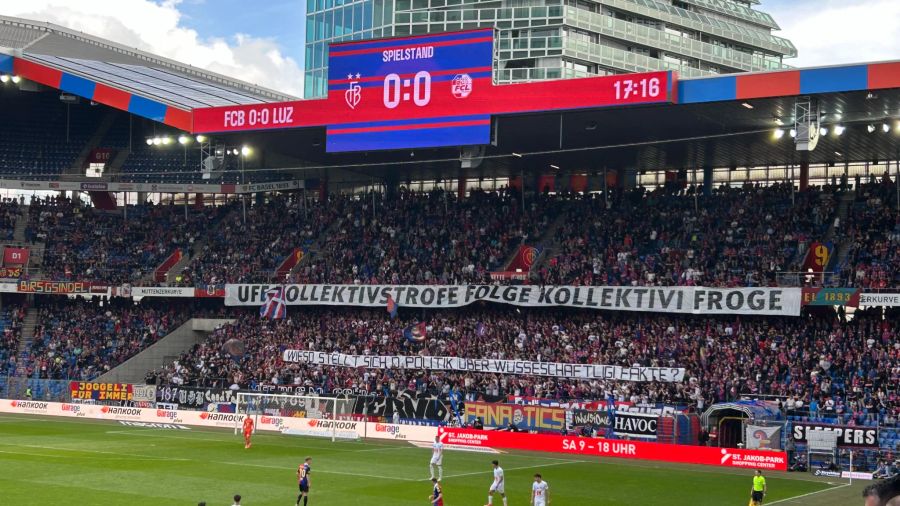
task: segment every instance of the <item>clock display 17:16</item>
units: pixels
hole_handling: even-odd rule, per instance
[[[615,96],[616,100],[627,100],[633,98],[655,98],[659,97],[661,90],[660,78],[644,78],[639,80],[627,79],[618,80],[612,84],[615,89]]]
[[[394,109],[402,102],[407,102],[411,101],[417,106],[422,107],[429,104],[431,96],[431,76],[429,72],[425,71],[418,71],[412,79],[408,78],[401,78],[398,74],[394,73],[386,75],[384,80],[383,95],[384,106],[389,109]]]

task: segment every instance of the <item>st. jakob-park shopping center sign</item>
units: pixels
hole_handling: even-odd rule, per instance
[[[492,79],[494,33],[491,28],[467,31],[334,44],[329,47],[327,99],[206,108],[193,110],[193,131],[199,133],[326,126],[326,151],[339,152],[489,144],[491,135],[491,117],[497,115],[672,102],[673,77],[671,71],[495,86]]]
[[[508,304],[526,307],[570,307],[612,310],[702,314],[731,314],[799,316],[801,309],[801,290],[797,288],[749,288],[562,286],[436,285],[342,285],[320,284],[285,285],[236,284],[225,287],[225,304],[229,306],[260,306],[266,302],[268,290],[284,287],[283,301],[287,306],[318,305],[385,307],[390,296],[399,307],[430,308],[460,307],[482,301]]]

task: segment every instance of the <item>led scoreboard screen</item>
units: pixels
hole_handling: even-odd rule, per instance
[[[477,102],[480,96],[489,93],[492,85],[493,29],[484,29],[404,38],[334,44],[329,47],[328,100],[343,105],[342,115],[349,122],[327,127],[327,152],[337,152],[485,144],[490,142],[491,114],[459,114],[464,102]]]
[[[473,30],[389,39],[357,41],[331,45],[329,51],[328,93],[325,99],[235,105],[196,109],[192,113],[193,133],[212,133],[312,127],[326,127],[326,152],[331,153],[490,144],[493,116],[667,103],[674,102],[675,73],[666,71],[494,85],[492,78],[494,29]]]

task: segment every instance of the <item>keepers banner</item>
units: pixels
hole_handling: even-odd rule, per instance
[[[799,316],[801,308],[801,290],[797,288],[730,288],[682,287],[624,287],[457,285],[333,285],[318,284],[297,285],[234,284],[225,286],[225,302],[227,306],[260,306],[264,303],[266,290],[285,286],[284,298],[287,305],[326,305],[386,307],[389,294],[399,307],[434,308],[459,307],[482,301],[512,304],[519,306],[542,307],[564,306],[614,310],[704,314],[780,315]]]
[[[608,365],[537,362],[519,360],[469,359],[453,357],[419,356],[383,356],[353,355],[289,349],[283,352],[283,361],[291,363],[305,363],[338,367],[373,369],[424,369],[524,375],[546,376],[566,378],[599,379],[640,382],[646,381],[675,382],[683,381],[685,372],[684,368],[650,367],[628,367]]]

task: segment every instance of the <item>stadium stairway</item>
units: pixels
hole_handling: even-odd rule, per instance
[[[298,245],[298,247],[306,247],[304,255],[300,260],[288,273],[289,278],[292,276],[314,259],[323,248],[327,239],[333,236],[340,226],[341,220],[333,220],[329,226],[320,234],[308,246],[304,245]]]
[[[170,268],[166,274],[166,280],[163,285],[167,286],[173,282],[177,276],[183,273],[185,269],[195,257],[195,256],[204,250],[207,242],[207,236],[199,236],[194,242],[191,250],[185,252],[181,259]],[[144,277],[154,281],[155,270]]]
[[[104,147],[99,145],[115,121],[119,113],[117,110],[110,110],[104,116],[88,141],[84,146],[70,167],[63,172],[62,179],[66,179],[66,176],[83,176],[85,171],[85,163],[92,150],[99,147]]]
[[[96,379],[96,381],[103,382],[143,383],[148,372],[159,368],[176,360],[195,345],[206,340],[209,333],[221,325],[233,323],[234,319],[218,319],[192,318],[143,351]]]
[[[28,350],[30,350],[34,336],[34,331],[38,321],[38,310],[34,306],[34,295],[28,295],[28,304],[25,316],[22,322],[22,328],[21,337],[17,353],[17,367],[15,373],[16,376],[25,376],[26,372],[25,365],[29,363]]]
[[[29,218],[28,212],[23,210],[18,216],[16,222],[14,230],[13,240],[19,243],[25,243],[27,238],[26,237],[26,232],[28,224]],[[21,209],[27,209],[26,207]]]
[[[849,238],[844,236],[844,232],[843,228],[846,224],[850,207],[856,199],[856,191],[848,191],[842,193],[839,198],[837,210],[834,219],[825,236],[825,241],[830,241],[834,243],[836,247],[836,253],[832,256],[826,269],[829,273],[839,271],[846,259],[851,249],[852,242]]]
[[[565,223],[567,208],[563,208],[559,210],[559,214],[535,242],[541,244],[543,247],[538,257],[532,265],[531,272],[537,271],[545,267],[549,262],[553,258],[559,253],[559,246],[555,238],[557,230]],[[518,251],[518,246],[512,252],[504,265],[509,265]]]

